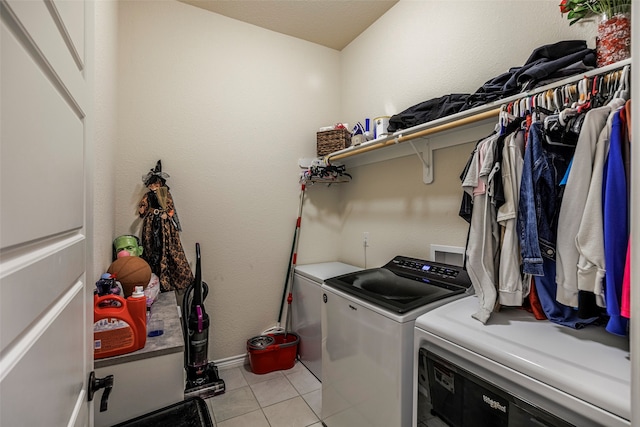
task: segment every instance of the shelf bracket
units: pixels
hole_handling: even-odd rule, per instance
[[[426,141],[424,145],[425,147],[422,153],[416,148],[413,141],[408,141],[423,166],[423,180],[424,184],[429,184],[433,183],[433,149],[429,143],[429,139],[425,137]]]

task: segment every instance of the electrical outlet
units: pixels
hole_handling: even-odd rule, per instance
[[[369,232],[363,232],[363,246],[365,247],[369,247]]]

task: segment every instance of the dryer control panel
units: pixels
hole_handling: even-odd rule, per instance
[[[423,260],[401,256],[396,256],[383,267],[388,269],[398,274],[401,274],[428,279],[432,279],[440,281],[446,281],[447,283],[467,288],[471,286],[470,280],[465,270],[461,267],[453,265]]]

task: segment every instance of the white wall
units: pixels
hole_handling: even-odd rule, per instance
[[[510,67],[522,66],[535,48],[558,41],[574,39],[586,40],[590,48],[595,46],[595,28],[593,23],[569,26],[567,18],[560,15],[557,1],[420,1],[402,0],[341,52],[342,120],[352,123],[383,115],[392,115],[420,102],[451,93],[473,93],[486,81],[507,71]],[[470,144],[434,151],[435,181],[429,185],[423,184],[421,165],[416,155],[350,169],[354,181],[335,190],[339,194],[341,241],[335,244],[340,248],[339,258],[345,262],[363,265],[362,232],[370,232],[370,246],[367,251],[367,267],[379,266],[399,254],[429,259],[430,244],[465,246],[467,224],[457,216],[461,198],[459,175],[475,142],[487,134],[483,130],[464,137]]]
[[[564,40],[586,40],[589,47],[595,47],[595,27],[593,23],[580,23],[570,27],[566,16],[561,16],[557,0],[401,0],[383,16],[341,52],[342,84],[342,105],[344,120],[352,122],[368,117],[396,114],[419,102],[451,93],[473,93],[487,80],[506,72],[509,68],[523,65],[535,48]]]
[[[136,206],[144,192],[141,177],[161,159],[183,228],[181,240],[190,261],[194,262],[195,242],[201,244],[203,277],[211,289],[205,305],[211,318],[209,359],[217,359],[244,354],[247,340],[275,324],[287,268],[298,205],[298,158],[315,156],[315,131],[319,126],[337,121],[340,95],[339,55],[337,51],[269,31],[174,1],[120,2],[119,26],[118,121],[116,176],[116,214],[115,235],[138,232],[139,222],[135,214]]]
[[[92,180],[93,214],[87,223],[92,223],[91,233],[93,240],[93,264],[87,268],[92,274],[88,279],[90,284],[97,281],[102,273],[106,271],[112,260],[112,234],[115,227],[115,207],[114,203],[116,191],[115,172],[115,158],[117,135],[117,98],[118,64],[118,4],[116,0],[95,1],[95,45],[93,49],[95,57],[94,90],[94,138],[92,159],[93,165],[90,175]]]

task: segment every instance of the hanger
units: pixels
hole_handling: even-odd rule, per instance
[[[591,107],[595,108],[600,106],[604,104],[605,98],[603,94],[599,90],[599,82],[603,79],[597,75],[593,77],[591,87],[590,95],[590,99]]]
[[[616,71],[612,73],[612,80],[610,90],[612,94],[613,97],[619,85],[620,78],[620,74],[621,74],[619,70],[616,70]]]
[[[592,107],[598,107],[606,104],[616,97],[625,95],[623,93],[616,95],[615,90],[616,86],[612,83],[617,79],[616,73],[607,73],[609,74],[597,76],[594,79],[594,86],[592,89],[593,96],[592,97]]]
[[[630,69],[629,65],[625,65],[620,73],[618,82],[617,87],[613,95],[614,98],[618,98],[629,99],[629,77]]]
[[[549,115],[544,118],[543,125],[543,132],[544,140],[549,146],[575,148],[578,139],[579,131],[584,115],[576,114],[576,109],[565,109],[558,114]]]
[[[578,113],[584,112],[591,108],[591,93],[589,87],[590,80],[585,76],[578,84],[579,95],[578,106]]]
[[[554,113],[548,109],[547,98],[546,91],[538,94],[535,98],[536,98],[536,104],[533,110],[534,114],[534,121],[539,121],[543,120],[545,116]]]
[[[529,102],[530,97],[528,96],[522,99],[521,99],[519,103],[520,113],[519,117],[525,117],[528,113],[529,109],[528,108]]]
[[[580,105],[584,104],[589,100],[588,80],[585,76],[583,79],[579,81],[578,86],[578,93],[579,97],[578,102]]]
[[[572,99],[571,108],[576,108],[580,105],[584,103],[586,96],[583,92],[583,80],[579,81],[571,87]]]
[[[562,108],[562,104],[560,92],[559,88],[556,88],[552,90],[552,97],[553,107],[554,111],[558,113],[560,112]]]
[[[601,93],[602,93],[603,89],[603,81],[604,79],[601,75],[600,78],[598,81],[598,92]]]
[[[611,85],[611,81],[612,77],[611,73],[608,73],[603,76],[601,80],[602,84],[601,91],[602,92],[606,93],[607,97],[610,97],[611,93],[610,89]]]
[[[565,87],[565,100],[564,105],[568,107],[569,106],[570,106],[577,101],[577,84],[571,84],[566,86]]]
[[[499,130],[499,134],[502,135],[504,134],[506,127],[508,123],[508,118],[507,113],[508,115],[508,108],[512,105],[509,102],[509,106],[503,104],[500,108],[498,124]]]
[[[548,89],[545,93],[546,108],[551,111],[558,112],[554,102],[554,92],[552,89]]]
[[[521,100],[517,100],[513,102],[512,101],[511,106],[512,108],[507,111],[514,116],[519,117],[520,115],[520,104]]]
[[[610,73],[605,75],[601,75],[598,81],[598,89],[597,87],[598,94],[598,98],[600,101],[600,105],[604,105],[609,102],[612,98],[613,93],[610,90],[609,86],[610,77]]]
[[[528,110],[530,113],[532,123],[537,121],[537,115],[535,112],[535,110],[538,104],[537,95],[532,95],[529,99],[528,106]]]
[[[553,90],[547,90],[544,95],[540,100],[541,104],[536,107],[537,113],[544,116],[543,123],[543,134],[545,142],[551,146],[575,148],[577,140],[576,135],[569,129],[572,122],[578,111],[578,108],[584,108],[590,104],[590,95],[588,92],[588,83],[589,79],[585,77],[575,85],[566,85],[560,88]],[[579,94],[578,100],[573,102],[576,87]],[[576,108],[569,108],[570,105],[578,107]]]

